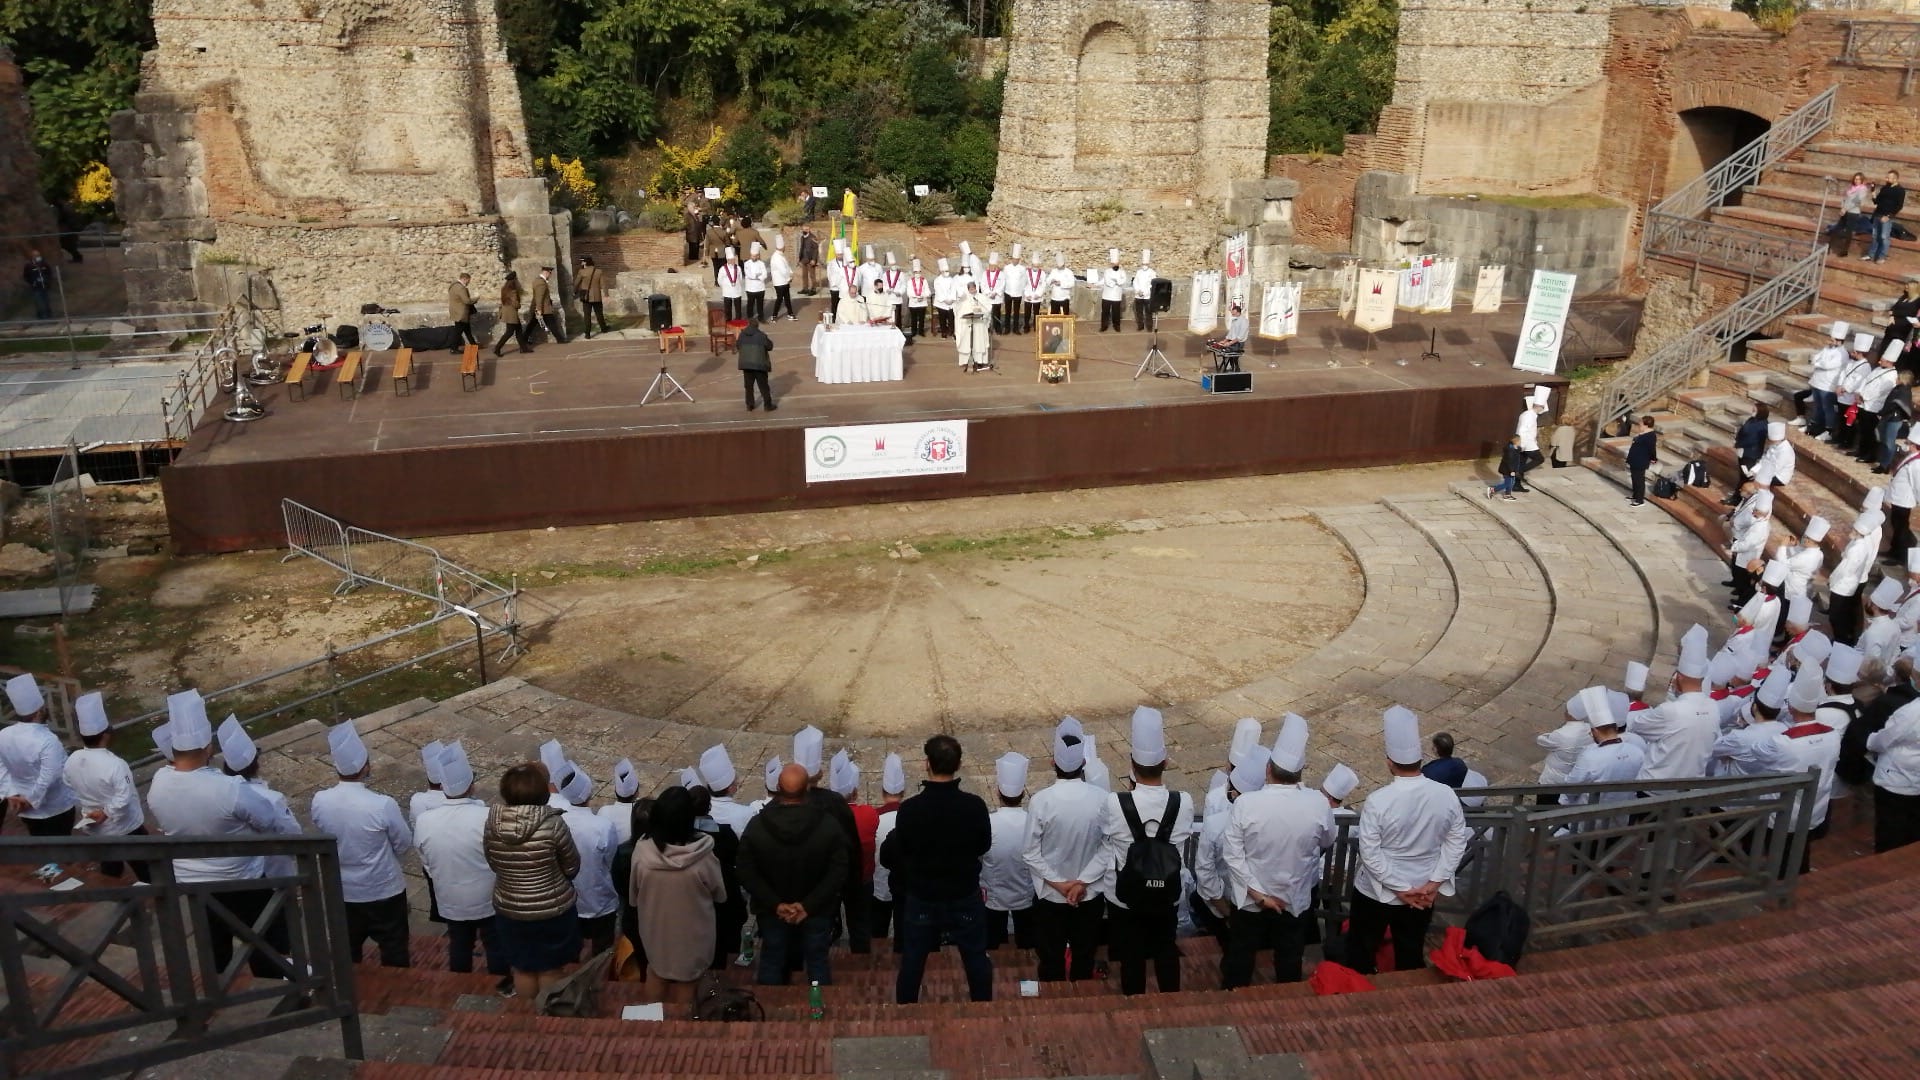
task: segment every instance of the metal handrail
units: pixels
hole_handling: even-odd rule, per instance
[[[7,994],[0,1009],[7,1035],[0,1043],[0,1075],[73,1080],[119,1075],[303,1027],[339,1020],[344,1056],[359,1060],[363,1053],[336,840],[328,835],[301,836],[0,838],[0,864],[33,866],[114,861],[141,865],[151,880],[143,884],[0,892],[0,977]],[[178,879],[175,859],[290,857],[294,867],[289,875],[186,883]],[[46,1067],[39,1060],[46,1050],[166,1022],[174,1028],[165,1040],[105,1040],[97,1058],[80,1064]],[[252,922],[235,918],[222,898],[239,892],[269,893]],[[224,969],[215,967],[209,930],[231,928],[235,947]],[[52,977],[30,971],[29,958],[37,954],[64,959],[68,969]],[[216,1013],[254,1002],[276,1002],[270,1015],[226,1011],[217,1030],[210,1025]],[[131,965],[111,965],[101,958],[110,945],[123,946],[134,953]],[[106,918],[62,919],[62,911],[105,911]],[[240,978],[255,965],[278,976]],[[286,951],[272,943],[285,929]]]
[[[1763,172],[1788,156],[1829,126],[1833,117],[1838,87],[1836,83],[1772,124],[1768,131],[1654,205],[1649,212],[1685,218],[1700,218],[1731,194],[1749,184]],[[1646,233],[1643,228],[1643,254]]]
[[[1696,263],[1768,278],[1784,273],[1805,256],[1808,242],[1803,238],[1727,225],[1709,218],[1686,217],[1650,209],[1643,230],[1643,250],[1650,255],[1689,259]]]
[[[1903,65],[1920,61],[1920,23],[1867,20],[1848,20],[1846,24],[1847,36],[1839,61],[1848,64],[1890,63]]]

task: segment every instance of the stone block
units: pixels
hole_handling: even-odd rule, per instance
[[[1149,1068],[1148,1074],[1158,1080],[1193,1080],[1197,1077],[1230,1077],[1239,1075],[1237,1070],[1248,1064],[1249,1056],[1239,1034],[1233,1027],[1210,1027],[1148,1030],[1142,1037],[1143,1049]]]
[[[1264,202],[1259,221],[1270,223],[1290,223],[1292,219],[1293,205],[1292,200],[1268,200]]]
[[[1401,221],[1396,228],[1394,238],[1396,243],[1404,244],[1423,245],[1429,242],[1432,231],[1432,223],[1425,219],[1416,219]]]
[[[548,183],[544,178],[534,177],[519,179],[502,179],[495,182],[495,191],[502,217],[535,216],[546,216],[550,207]]]
[[[831,1058],[836,1075],[841,1077],[928,1070],[931,1066],[930,1042],[927,1036],[902,1036],[896,1037],[836,1038],[832,1042]]]

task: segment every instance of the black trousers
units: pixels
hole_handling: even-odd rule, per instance
[[[1389,927],[1392,933],[1396,970],[1416,970],[1424,967],[1425,938],[1433,917],[1432,909],[1419,909],[1404,905],[1390,905],[1375,900],[1355,890],[1350,893],[1349,933],[1347,938],[1348,966],[1362,974],[1376,973],[1375,958],[1384,933]]]
[[[741,297],[723,297],[721,301],[724,318],[728,321],[741,319],[745,300]]]
[[[916,337],[923,336],[926,332],[927,317],[928,307],[910,307],[908,309],[908,318],[907,333],[909,337]]]
[[[872,910],[876,904],[872,895],[872,883],[870,879],[848,883],[843,889],[840,901],[844,928],[849,951],[857,955],[869,954],[874,936]]]
[[[1830,594],[1827,611],[1832,640],[1838,643],[1852,645],[1856,643],[1862,628],[1861,599],[1857,592],[1852,595]]]
[[[777,408],[770,389],[769,379],[770,371],[742,370],[742,374],[745,394],[746,406],[750,411],[756,408],[755,393],[757,387],[761,401],[769,411]]]
[[[381,900],[366,902],[349,902],[344,905],[347,924],[347,949],[356,962],[360,957],[363,943],[370,938],[379,949],[381,966],[403,968],[410,967],[410,935],[406,894],[402,892]]]
[[[1071,314],[1071,300],[1048,300],[1049,314]]]
[[[1190,913],[1197,927],[1220,942],[1223,946],[1227,939],[1228,929],[1228,920],[1216,914],[1203,898],[1195,892],[1188,894],[1187,901]]]
[[[1022,333],[1030,333],[1034,330],[1035,324],[1043,302],[1037,298],[1023,303],[1023,326]]]
[[[1644,501],[1646,493],[1645,489],[1646,467],[1630,467],[1631,491],[1633,501],[1637,503]]]
[[[36,837],[70,836],[77,819],[78,811],[77,807],[71,807],[65,811],[45,818],[32,818],[22,817],[22,823],[28,835]]]
[[[509,341],[515,342],[519,352],[526,352],[529,348],[529,344],[525,324],[518,322],[510,322],[505,324],[501,338],[495,345],[493,350],[496,356],[500,355]]]
[[[611,912],[605,915],[592,917],[578,917],[582,941],[587,945],[587,956],[591,957],[613,947],[616,932],[617,914]]]
[[[273,895],[271,888],[220,893],[209,897],[208,904],[221,906],[239,922],[249,926],[255,925]],[[224,971],[232,960],[236,935],[216,914],[208,911],[209,946],[216,971]],[[289,952],[289,936],[283,915],[274,919],[261,935],[273,951],[284,957]],[[284,970],[256,948],[249,953],[248,969],[256,978],[285,978]]]
[[[778,318],[783,307],[789,316],[795,316],[795,309],[793,304],[791,283],[775,286],[775,300],[771,312],[770,318]]]
[[[1311,913],[1304,915],[1263,909],[1255,911],[1235,909],[1228,919],[1229,928],[1222,959],[1223,988],[1230,989],[1250,985],[1257,952],[1272,949],[1276,983],[1299,982],[1302,977],[1302,959]]]
[[[893,952],[899,952],[898,942],[900,913],[900,901],[896,899],[882,899],[875,897],[869,906],[870,939],[890,938],[893,942]]]
[[[955,325],[955,317],[951,308],[943,309],[935,307],[934,312],[935,332],[943,338],[951,339],[954,335]]]
[[[604,313],[604,303],[600,301],[588,301],[582,300],[583,318],[582,328],[585,336],[589,338],[593,337],[593,332],[596,319],[601,333],[609,332]]]
[[[1886,555],[1887,559],[1904,568],[1907,550],[1914,545],[1915,539],[1911,529],[1911,520],[1912,508],[1898,506],[1888,502],[1886,515],[1890,530],[1890,545]]]
[[[1007,923],[1010,915],[1013,926],[1013,939],[1017,948],[1030,949],[1035,948],[1034,931],[1034,908],[1030,907],[1009,912],[990,909],[986,910],[987,945],[990,950],[1006,945],[1008,938]]]
[[[1102,299],[1101,304],[1101,322],[1100,327],[1102,332],[1107,330],[1110,322],[1112,331],[1120,331],[1122,327],[1122,321],[1124,310],[1124,300],[1108,300]]]
[[[130,866],[137,880],[150,883],[152,879],[149,864],[143,860],[134,860],[126,864],[116,861],[104,861],[99,864],[102,875],[110,877],[119,877],[127,866]],[[131,831],[128,836],[144,836],[151,835],[144,824]]]
[[[1920,841],[1920,795],[1902,795],[1886,791],[1876,785],[1874,789],[1874,852],[1881,853]]]
[[[702,239],[685,239],[685,253],[683,264],[691,264],[699,261],[701,249],[703,245]]]
[[[1732,600],[1737,604],[1745,604],[1755,593],[1755,577],[1746,567],[1730,561],[1729,565],[1732,583]]]
[[[1525,480],[1526,474],[1543,463],[1545,459],[1543,454],[1540,450],[1522,451],[1523,467],[1515,476],[1515,490],[1526,491]]]
[[[1140,910],[1123,908],[1116,904],[1110,906],[1110,952],[1120,967],[1122,993],[1128,995],[1144,994],[1146,987],[1146,971],[1149,960],[1153,965],[1158,991],[1168,993],[1180,990],[1180,955],[1176,941],[1177,909],[1171,905],[1158,909]]]
[[[1133,309],[1135,330],[1144,332],[1150,328],[1150,300],[1136,297],[1133,301]]]
[[[1862,409],[1857,415],[1854,431],[1853,454],[1859,461],[1877,463],[1879,414]]]
[[[765,320],[765,291],[746,291],[745,298],[744,318]]]
[[[995,303],[992,309],[992,333],[1003,334],[1009,332],[1009,326],[1014,320],[1014,313],[1019,303],[1017,300],[1008,299],[1004,297]]]
[[[495,916],[476,920],[446,920],[446,925],[449,970],[456,973],[470,973],[473,969],[475,942],[479,942],[484,952],[488,974],[496,976],[507,976],[512,974],[499,937]]]
[[[538,316],[539,324],[545,331],[550,341],[559,344],[564,344],[567,340],[560,328],[557,313],[545,313]]]
[[[1038,898],[1031,910],[1038,962],[1038,978],[1042,981],[1084,980],[1092,977],[1099,946],[1103,919],[1107,906],[1103,897],[1088,895],[1078,906]],[[1067,961],[1069,950],[1072,958],[1070,968]]]
[[[459,333],[461,342],[467,344],[480,344],[473,331],[471,320],[454,322],[454,326]]]

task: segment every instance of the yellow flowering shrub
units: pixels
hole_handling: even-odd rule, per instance
[[[551,155],[546,164],[556,201],[564,202],[574,208],[585,208],[595,206],[598,193],[596,184],[579,158],[564,162],[558,155]]]
[[[662,163],[649,182],[649,190],[655,197],[678,199],[690,193],[703,193],[708,186],[721,188],[720,204],[736,203],[741,197],[740,181],[732,171],[718,166],[714,159],[719,152],[726,134],[724,129],[716,126],[705,143],[698,147],[680,146],[657,140]]]
[[[103,214],[107,212],[114,195],[113,178],[107,165],[96,161],[90,163],[76,180],[71,200],[78,211],[83,214]]]

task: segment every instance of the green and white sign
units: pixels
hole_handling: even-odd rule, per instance
[[[1553,374],[1556,370],[1567,320],[1574,294],[1576,274],[1535,270],[1513,362],[1513,367],[1541,374]]]

